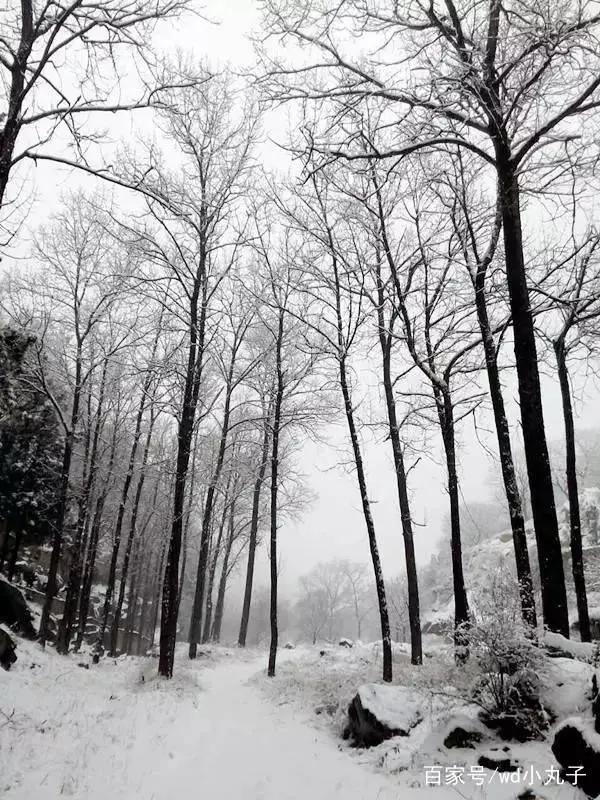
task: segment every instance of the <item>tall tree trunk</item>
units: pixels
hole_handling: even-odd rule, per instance
[[[208,570],[208,579],[206,593],[206,603],[204,623],[202,633],[202,643],[205,644],[210,640],[213,606],[213,599],[214,585],[218,560],[222,549],[223,535],[227,521],[227,517],[231,512],[231,508],[228,508],[229,500],[229,480],[228,486],[224,494],[223,505],[223,509],[216,542],[215,543],[213,555]]]
[[[496,347],[488,316],[485,282],[485,269],[478,269],[474,283],[476,308],[484,349],[486,367],[494,417],[502,475],[511,524],[522,617],[526,627],[535,632],[537,625],[534,593],[521,499],[514,464],[508,421],[506,415],[497,359]]]
[[[243,604],[238,643],[239,647],[245,647],[247,638],[252,596],[256,551],[257,547],[261,492],[266,472],[270,445],[271,411],[271,401],[269,401],[268,408],[264,417],[263,440],[258,471],[253,489],[253,498],[248,549],[248,556]]]
[[[235,515],[232,510],[229,525],[229,533],[224,554],[220,576],[215,614],[211,634],[211,640],[214,642],[220,642],[226,592],[227,581],[229,573],[229,561],[233,544]]]
[[[109,655],[115,657],[118,637],[118,630],[120,623],[124,599],[132,548],[136,536],[137,522],[141,499],[146,477],[146,471],[152,438],[155,418],[154,409],[151,407],[150,416],[139,476],[134,497],[131,516],[120,578],[119,592],[110,632],[110,646]],[[150,388],[149,383],[143,389],[145,395]]]
[[[162,587],[160,645],[158,673],[163,677],[172,678],[173,671],[179,607],[179,566],[184,518],[186,490],[196,412],[203,370],[207,298],[205,242],[201,242],[200,261],[190,305],[190,333],[187,368],[181,414],[178,427],[176,469],[174,486],[172,522]],[[197,311],[201,297],[200,316]],[[201,217],[207,212],[203,209]]]
[[[87,548],[84,561],[83,577],[79,601],[79,615],[76,641],[73,649],[78,652],[82,644],[86,628],[98,547],[105,504],[109,493],[115,462],[118,440],[118,427],[115,419],[107,472],[102,489],[96,501]]]
[[[131,645],[136,626],[137,609],[139,596],[138,586],[140,575],[140,538],[134,540],[131,556],[131,564],[129,575],[127,605],[127,612],[125,620],[125,633],[122,648],[123,652],[130,654],[132,649]]]
[[[377,594],[382,640],[383,666],[383,682],[392,682],[392,662],[391,639],[389,616],[383,574],[373,518],[367,488],[365,468],[357,432],[351,396],[351,391],[347,375],[345,356],[341,355],[339,361],[339,372],[340,382],[344,403],[345,414],[349,431],[361,500],[364,520],[366,525]]]
[[[554,343],[561,394],[563,415],[565,430],[567,491],[568,493],[570,522],[570,544],[572,564],[572,571],[575,589],[581,642],[591,642],[591,636],[584,567],[581,527],[581,522],[576,465],[576,446],[574,422],[565,341],[564,337],[559,337]]]
[[[386,329],[384,314],[385,297],[379,262],[377,269],[377,281],[378,303],[377,309],[379,338],[382,355],[383,377],[389,432],[392,448],[396,477],[396,481],[402,528],[407,578],[409,620],[411,635],[411,664],[422,665],[422,644],[418,582],[410,505],[409,501],[405,465],[393,388],[393,381],[391,371],[391,360],[393,337],[392,330]]]
[[[216,465],[207,491],[205,507],[203,515],[199,557],[196,578],[195,591],[189,633],[189,659],[195,659],[197,654],[197,646],[201,639],[201,628],[206,585],[210,538],[214,505],[217,486],[221,475],[229,431],[230,414],[233,383],[232,383],[235,360],[233,354],[227,381],[227,390]]]
[[[108,578],[98,636],[94,647],[93,662],[97,663],[104,648],[104,638],[110,613],[116,580],[117,564],[121,541],[122,531],[130,488],[133,478],[137,453],[142,431],[142,424],[147,397],[147,389],[144,384],[137,413],[133,439],[131,447],[127,470],[123,484],[113,539]]]
[[[284,387],[282,355],[284,328],[284,310],[280,307],[279,312],[278,330],[276,344],[276,368],[277,384],[274,407],[271,458],[270,519],[270,643],[267,674],[270,678],[275,676],[277,650],[278,646],[278,591],[277,532],[279,449],[280,432]]]
[[[547,628],[568,637],[569,633],[568,608],[561,548],[545,429],[534,327],[525,268],[518,177],[507,146],[499,136],[494,139],[500,205],[502,216],[506,269],[512,319],[522,427],[540,571],[544,623]]]
[[[78,603],[81,596],[83,563],[85,543],[85,533],[89,520],[89,509],[97,468],[98,445],[103,421],[103,411],[106,381],[109,361],[106,357],[103,364],[96,412],[94,416],[93,433],[91,429],[92,419],[90,411],[91,391],[88,392],[88,434],[85,447],[84,468],[84,485],[80,500],[75,539],[72,543],[68,582],[63,615],[59,623],[56,647],[58,652],[64,654],[68,653],[74,624],[76,619]]]
[[[63,531],[67,512],[69,489],[69,481],[76,428],[78,423],[82,388],[82,362],[81,343],[79,340],[77,346],[74,388],[72,403],[69,429],[65,431],[65,437],[60,477],[60,483],[59,498],[53,536],[52,549],[47,580],[45,598],[42,610],[39,632],[39,640],[42,646],[45,646],[49,631],[49,623],[52,605],[58,588],[58,569],[60,561],[63,538]]]
[[[449,387],[447,385],[443,390],[438,387],[433,387],[441,430],[445,456],[447,477],[447,487],[450,505],[451,539],[451,553],[453,572],[453,586],[455,605],[454,638],[457,662],[461,662],[468,658],[468,641],[469,610],[464,578],[462,552],[458,476],[457,472],[454,415],[452,399]]]

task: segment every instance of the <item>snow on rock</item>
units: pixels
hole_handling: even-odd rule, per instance
[[[423,707],[426,701],[419,693],[407,688],[382,684],[364,684],[359,688],[348,709],[349,724],[347,734],[357,745],[368,747],[377,745],[394,736],[408,736],[411,730],[423,720]]]
[[[572,783],[576,783],[589,797],[597,797],[600,793],[600,735],[592,728],[593,722],[577,718],[569,718],[557,727],[552,745],[552,751],[563,770],[564,777]],[[581,768],[575,773],[575,767]]]
[[[597,646],[593,643],[581,642],[568,639],[560,634],[554,632],[546,631],[544,634],[544,642],[547,648],[570,656],[575,659],[592,663],[598,650]]]
[[[581,713],[590,708],[592,679],[595,672],[594,668],[588,663],[570,658],[556,657],[549,660],[541,676],[540,699],[543,706],[553,714],[555,718],[560,719]]]

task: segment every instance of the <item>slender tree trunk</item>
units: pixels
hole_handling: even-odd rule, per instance
[[[570,544],[572,563],[572,571],[575,589],[581,642],[591,642],[591,636],[584,567],[581,527],[581,522],[576,465],[576,448],[575,433],[570,384],[566,356],[565,337],[559,337],[554,343],[561,394],[565,433],[566,457],[566,473],[570,520]]]
[[[345,357],[341,355],[339,361],[340,384],[343,396],[345,413],[352,447],[364,518],[366,524],[373,567],[378,601],[382,640],[383,664],[383,682],[392,682],[392,663],[391,640],[389,617],[383,574],[372,513],[367,489],[366,476],[354,415],[350,388],[347,375]]]
[[[88,392],[88,415],[89,427],[85,450],[86,454],[84,460],[85,468],[83,492],[80,501],[75,540],[72,545],[68,582],[63,615],[59,623],[56,647],[58,652],[64,654],[68,653],[82,588],[82,577],[85,542],[85,533],[89,520],[89,508],[97,470],[98,445],[103,421],[103,411],[106,380],[109,362],[106,358],[103,364],[97,405],[92,434],[91,427],[91,391]]]
[[[504,405],[503,393],[498,366],[495,342],[489,321],[485,288],[485,270],[479,269],[474,284],[477,315],[484,348],[488,380],[496,430],[501,469],[511,524],[522,617],[526,626],[534,632],[537,627],[537,622],[534,593],[521,499],[513,459],[509,428]]]
[[[70,426],[65,433],[65,438],[60,478],[60,491],[56,519],[54,525],[54,531],[44,604],[42,610],[39,632],[39,640],[42,646],[45,646],[49,631],[49,623],[53,601],[57,592],[58,584],[58,569],[60,561],[63,538],[63,532],[67,511],[69,488],[69,481],[73,451],[75,433],[79,418],[79,409],[81,398],[82,385],[81,345],[78,341],[76,357],[76,366],[73,397],[71,409]]]
[[[136,626],[135,625],[137,615],[138,595],[138,584],[140,576],[140,560],[139,553],[140,543],[139,539],[135,539],[133,546],[131,557],[131,565],[129,573],[127,605],[127,612],[125,622],[125,633],[122,648],[123,652],[130,654],[132,649],[131,645]]]
[[[118,598],[110,629],[110,645],[109,656],[115,656],[118,637],[118,630],[121,618],[132,548],[136,536],[137,522],[140,504],[146,476],[146,471],[152,438],[155,417],[153,409],[151,409],[150,418],[140,470],[140,473],[135,493],[121,573]],[[143,390],[145,394],[150,388],[148,383]]]
[[[109,493],[115,462],[118,440],[118,427],[115,420],[111,444],[108,467],[102,490],[96,501],[87,548],[85,555],[82,585],[79,600],[79,612],[78,627],[74,650],[78,652],[82,644],[86,628],[98,547],[105,504]]]
[[[133,478],[138,448],[141,436],[143,419],[147,397],[147,388],[144,383],[136,417],[136,421],[127,470],[124,481],[117,516],[113,540],[107,585],[98,635],[94,648],[93,662],[97,663],[104,648],[104,637],[108,622],[116,580],[117,564],[121,541],[122,531],[130,488]]]
[[[277,533],[279,446],[281,420],[284,390],[282,355],[284,328],[284,311],[280,307],[276,348],[276,364],[277,386],[274,406],[272,440],[271,463],[270,513],[270,644],[267,673],[270,678],[275,676],[277,650],[278,646],[278,590]]]
[[[230,514],[232,510],[227,508],[228,502],[229,485],[224,495],[223,511],[213,555],[208,571],[208,579],[206,593],[206,602],[205,615],[202,636],[202,643],[205,644],[210,640],[213,606],[213,592],[218,560],[222,547],[223,535],[227,520],[228,510]]]
[[[494,141],[500,205],[502,216],[506,269],[514,336],[514,344],[518,381],[522,428],[539,562],[544,623],[547,628],[568,637],[569,633],[568,609],[561,548],[543,414],[535,336],[524,258],[518,178],[507,145],[497,136]]]
[[[456,463],[456,452],[454,418],[452,399],[449,388],[441,389],[434,387],[434,391],[442,435],[446,463],[447,479],[447,487],[450,505],[451,539],[451,552],[453,572],[453,586],[455,605],[454,637],[457,661],[460,663],[468,658],[468,640],[469,610],[464,578],[462,554],[458,477]]]
[[[229,430],[230,413],[232,393],[232,382],[235,359],[232,357],[228,378],[223,419],[216,465],[207,493],[203,517],[194,599],[190,624],[189,641],[189,659],[195,659],[197,654],[197,646],[201,639],[201,630],[209,553],[210,536],[216,489],[221,475]]]
[[[248,556],[243,605],[238,642],[239,647],[245,647],[247,638],[252,596],[256,551],[257,547],[261,492],[266,473],[270,443],[271,409],[271,402],[269,402],[268,410],[264,418],[264,426],[261,459],[253,490],[253,498],[248,548]]]
[[[16,530],[14,537],[13,548],[7,566],[7,578],[10,583],[13,580],[23,535],[21,530]]]
[[[220,641],[227,581],[229,573],[229,562],[235,536],[235,500],[232,505],[229,520],[228,532],[222,564],[221,572],[218,589],[217,600],[214,619],[211,632],[211,638],[214,643]]]
[[[178,442],[171,533],[166,557],[165,572],[162,589],[159,665],[158,671],[163,677],[172,678],[173,671],[179,607],[179,565],[185,508],[186,489],[197,406],[203,370],[207,300],[205,243],[201,242],[200,262],[190,306],[190,335],[185,387],[178,433]],[[203,207],[201,217],[205,217],[206,211]],[[199,317],[198,306],[201,298]]]
[[[411,636],[411,664],[422,665],[422,644],[418,582],[411,515],[403,451],[400,436],[391,370],[392,330],[386,330],[384,315],[384,293],[380,269],[378,265],[377,281],[378,297],[378,327],[383,366],[383,380],[388,420],[388,427],[392,448],[396,477],[396,482],[401,518],[407,578],[409,617]]]

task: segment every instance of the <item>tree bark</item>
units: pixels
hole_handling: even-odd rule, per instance
[[[269,401],[268,408],[264,417],[263,443],[260,455],[261,459],[253,490],[253,499],[248,548],[248,556],[243,604],[238,641],[240,647],[246,646],[251,606],[254,573],[258,534],[261,493],[267,467],[270,444],[271,412],[271,401]]]
[[[537,628],[537,622],[534,593],[521,499],[513,459],[509,428],[504,405],[503,393],[498,366],[495,342],[489,321],[485,288],[485,270],[478,268],[474,283],[476,309],[483,343],[490,394],[494,417],[502,475],[511,524],[522,617],[526,627],[533,631]]]
[[[568,609],[561,548],[543,414],[535,335],[525,268],[518,178],[506,144],[497,136],[494,140],[500,206],[502,217],[506,269],[514,336],[514,347],[518,380],[522,427],[540,571],[544,625],[550,630],[569,637]]]
[[[137,531],[137,522],[141,499],[146,477],[146,471],[152,439],[155,418],[153,409],[151,409],[150,418],[140,469],[140,473],[135,492],[121,573],[118,598],[111,626],[109,656],[116,656],[118,632],[124,600],[131,554]],[[149,382],[144,385],[144,396],[148,391],[150,387]]]
[[[218,589],[217,601],[211,635],[212,642],[220,642],[222,624],[224,613],[224,608],[226,589],[229,570],[229,561],[234,540],[235,524],[235,503],[232,508],[229,520],[229,528],[225,551],[223,557],[221,572]]]
[[[565,431],[567,489],[569,504],[570,528],[570,544],[572,564],[572,571],[575,589],[581,642],[591,642],[591,636],[584,567],[581,527],[581,521],[576,464],[576,446],[574,422],[567,359],[566,345],[564,337],[559,337],[554,343],[561,394],[562,406]]]
[[[377,309],[379,338],[382,355],[383,380],[388,421],[388,429],[391,442],[396,476],[396,482],[401,519],[407,577],[409,620],[411,635],[411,664],[421,665],[423,660],[418,581],[410,507],[404,458],[398,423],[396,404],[393,391],[393,383],[391,371],[392,331],[385,328],[384,307],[385,299],[379,263],[377,269],[377,282],[378,304]]]
[[[209,553],[210,537],[215,496],[223,465],[229,429],[231,403],[233,386],[232,381],[235,358],[233,354],[227,380],[227,390],[216,465],[207,492],[205,507],[203,515],[199,557],[196,578],[195,592],[190,625],[189,638],[189,659],[195,659],[197,654],[197,646],[201,639],[201,630]]]
[[[39,641],[44,647],[48,637],[50,616],[52,605],[58,586],[58,570],[63,540],[63,530],[67,511],[70,475],[75,433],[79,418],[79,410],[82,388],[82,363],[81,342],[78,337],[76,357],[75,377],[69,429],[65,433],[65,438],[60,479],[60,491],[54,530],[52,549],[49,567],[45,597],[41,616],[39,632]]]
[[[276,345],[276,370],[277,384],[274,407],[271,458],[270,511],[270,642],[267,677],[275,677],[278,642],[278,591],[277,534],[279,446],[284,387],[282,356],[284,329],[284,310],[280,307]]]
[[[116,580],[117,564],[121,541],[122,531],[130,488],[133,478],[137,453],[142,431],[142,424],[147,397],[147,388],[144,384],[137,413],[134,432],[127,469],[124,480],[113,538],[113,544],[111,555],[107,585],[98,635],[94,648],[93,661],[97,663],[104,648],[104,637],[108,622]]]
[[[68,582],[63,615],[59,623],[56,647],[57,652],[64,654],[68,653],[74,624],[76,619],[78,603],[81,595],[83,563],[85,543],[84,533],[89,520],[89,509],[97,468],[98,445],[103,421],[103,411],[106,380],[109,361],[105,359],[103,365],[93,432],[86,442],[86,456],[85,461],[87,473],[84,477],[84,487],[80,501],[75,540],[72,544]],[[90,399],[88,399],[88,417],[91,424],[90,408]]]

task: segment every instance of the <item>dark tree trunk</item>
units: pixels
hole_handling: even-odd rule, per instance
[[[121,541],[122,531],[130,488],[132,483],[138,449],[141,436],[143,419],[147,397],[147,389],[144,385],[139,403],[127,470],[123,484],[113,540],[107,585],[98,635],[94,648],[93,660],[96,664],[104,648],[104,638],[110,613],[116,580],[117,564]]]
[[[188,357],[181,413],[178,426],[176,467],[173,498],[173,510],[171,530],[166,558],[165,571],[162,587],[160,640],[158,674],[171,679],[173,672],[179,605],[179,566],[185,509],[186,490],[197,405],[202,380],[204,352],[207,303],[206,258],[205,241],[201,241],[199,265],[190,302],[190,320]],[[204,227],[207,211],[203,204],[200,215]]]
[[[140,543],[139,539],[135,539],[132,550],[131,557],[131,564],[129,573],[127,607],[127,612],[124,627],[125,631],[122,648],[123,652],[130,654],[132,649],[131,645],[136,627],[136,623],[138,600],[138,584],[140,576],[140,560],[139,553]]]
[[[64,654],[68,653],[73,629],[76,619],[78,604],[81,596],[83,563],[85,546],[85,533],[89,520],[89,508],[97,470],[97,459],[99,439],[103,421],[103,410],[106,379],[109,361],[105,359],[103,364],[99,390],[98,402],[92,432],[91,403],[91,391],[88,391],[88,419],[89,423],[86,447],[84,486],[80,500],[75,539],[72,544],[67,588],[63,615],[59,623],[56,647],[58,652]]]
[[[58,569],[60,561],[63,538],[63,532],[67,511],[69,488],[69,481],[73,451],[75,432],[78,423],[82,386],[81,343],[79,342],[77,347],[74,389],[69,430],[66,430],[60,478],[60,490],[53,536],[52,549],[48,573],[45,597],[41,616],[39,632],[39,641],[44,647],[48,634],[48,628],[52,605],[58,586]]]
[[[270,678],[275,676],[278,641],[278,575],[277,552],[278,496],[279,444],[284,388],[284,382],[282,358],[284,327],[284,310],[280,307],[276,347],[276,368],[277,384],[274,407],[271,458],[270,516],[270,643],[267,674]]]
[[[574,422],[566,350],[564,337],[559,337],[554,343],[561,394],[565,433],[566,459],[566,474],[570,521],[570,544],[572,563],[572,571],[575,589],[581,642],[591,642],[591,636],[584,567],[581,527],[581,522],[576,465],[576,446]]]
[[[2,129],[0,133],[0,208],[2,208],[13,162],[13,156],[17,138],[22,126],[22,107],[24,96],[25,81],[28,71],[28,61],[35,38],[33,7],[32,0],[22,0],[20,5],[21,11],[21,28],[19,45],[15,54],[10,69],[11,77],[7,111]]]
[[[229,485],[224,495],[222,515],[216,542],[208,571],[208,579],[206,593],[206,601],[205,616],[202,634],[202,643],[205,644],[210,640],[213,606],[213,593],[218,560],[222,547],[223,535],[227,520],[229,495]],[[231,513],[231,508],[228,512]]]
[[[385,297],[380,268],[378,264],[377,279],[378,305],[377,309],[379,338],[382,354],[383,380],[388,420],[388,427],[392,448],[396,477],[396,482],[401,518],[407,578],[409,620],[411,635],[411,664],[422,665],[422,644],[418,582],[411,515],[403,451],[400,436],[391,370],[392,338],[392,330],[386,328],[384,313]]]
[[[507,147],[498,136],[494,141],[500,205],[502,216],[506,269],[512,319],[522,427],[540,571],[544,625],[550,630],[569,637],[568,609],[561,548],[543,414],[535,336],[524,258],[518,178]]]
[[[229,573],[229,561],[233,544],[234,524],[233,514],[230,519],[230,529],[222,564],[214,620],[211,633],[211,641],[220,643],[222,623],[224,614],[224,606],[226,593],[227,581]]]
[[[13,547],[7,566],[7,578],[9,582],[13,580],[23,535],[21,530],[16,530],[14,536]]]
[[[253,490],[253,498],[248,548],[248,556],[243,604],[238,643],[239,647],[245,647],[247,638],[252,596],[255,561],[258,537],[260,502],[262,488],[266,472],[270,445],[271,409],[271,400],[264,418],[264,426],[261,459]]]
[[[146,476],[146,471],[152,438],[155,417],[152,409],[140,469],[140,473],[135,492],[132,510],[121,573],[118,598],[110,630],[110,645],[109,656],[115,656],[118,636],[118,630],[120,623],[132,549],[136,534],[139,509]],[[143,389],[145,397],[150,387],[148,382]]]
[[[233,355],[232,357],[227,383],[227,391],[216,464],[207,493],[203,517],[200,544],[200,549],[189,635],[189,659],[195,659],[197,654],[197,646],[201,639],[201,630],[209,554],[210,538],[215,497],[218,483],[221,475],[229,431],[230,413],[233,383],[232,382],[235,359]]]
[[[521,499],[513,459],[509,428],[505,410],[502,388],[498,366],[495,341],[489,321],[485,288],[485,270],[478,269],[474,284],[477,315],[485,353],[486,367],[496,429],[500,462],[511,525],[514,547],[522,617],[526,626],[535,632],[537,624],[534,593]]]
[[[451,551],[453,574],[453,586],[455,605],[454,637],[457,661],[461,662],[468,658],[468,642],[469,609],[464,579],[461,536],[458,475],[456,465],[456,455],[454,413],[450,389],[446,386],[443,390],[434,387],[434,391],[442,435],[446,463],[447,483],[450,505],[451,539]]]

